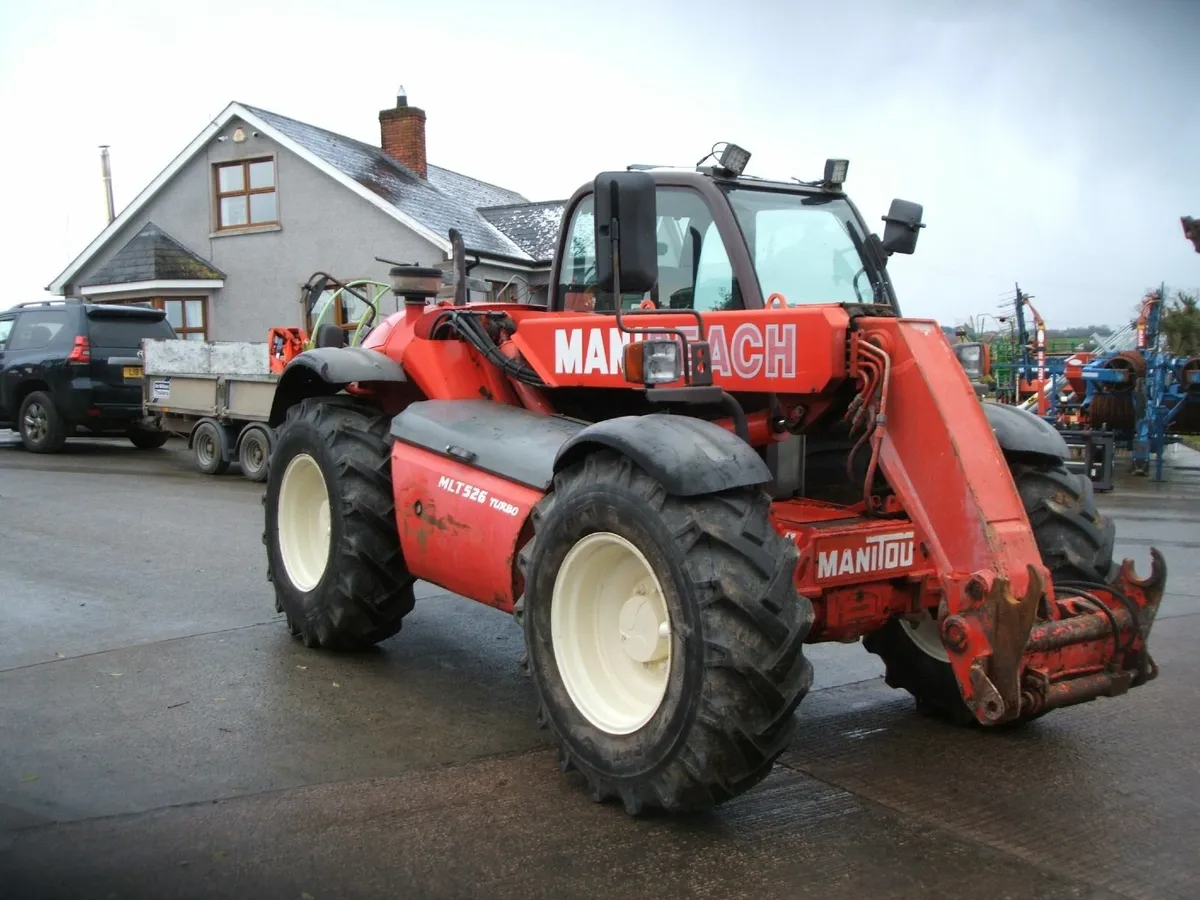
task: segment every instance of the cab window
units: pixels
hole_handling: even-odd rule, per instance
[[[5,319],[0,319],[0,350],[5,348],[14,323],[14,319],[9,318]]]
[[[647,294],[622,294],[622,309],[634,308],[648,298],[659,308],[710,310],[743,308],[743,301],[724,244],[703,197],[692,189],[660,186],[656,195],[659,281]],[[558,308],[576,311],[614,312],[613,295],[596,291],[594,199],[589,195],[583,198],[573,212],[562,257],[557,288]]]

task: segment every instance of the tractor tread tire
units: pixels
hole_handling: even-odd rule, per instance
[[[538,698],[537,724],[550,727],[558,744],[560,770],[581,772],[594,801],[620,800],[631,816],[653,808],[684,812],[709,809],[755,786],[767,776],[797,730],[796,708],[812,686],[813,669],[802,648],[814,620],[810,601],[796,592],[794,578],[798,550],[770,524],[770,498],[759,489],[739,489],[695,497],[676,497],[628,458],[611,451],[599,451],[555,476],[554,487],[531,511],[534,536],[518,556],[527,589],[513,613],[525,631],[527,664],[532,671]],[[685,725],[670,737],[672,749],[646,764],[637,775],[614,774],[611,754],[642,753],[652,724],[619,739],[627,742],[615,751],[586,736],[572,735],[564,717],[582,718],[567,698],[550,649],[538,654],[533,637],[536,615],[529,600],[539,556],[564,553],[577,538],[563,537],[564,516],[554,511],[582,492],[593,498],[606,492],[639,506],[665,526],[665,551],[674,555],[689,585],[698,625],[681,656],[702,655],[694,697],[684,694],[678,703],[693,705]]]
[[[268,549],[268,579],[276,587],[276,611],[285,613],[289,631],[307,646],[336,651],[364,650],[400,632],[403,618],[415,608],[414,578],[407,573],[396,524],[388,432],[389,418],[347,396],[306,398],[290,408],[274,444],[272,455],[289,451],[299,427],[315,437],[318,446],[301,445],[298,450],[311,453],[321,466],[331,497],[331,513],[340,520],[340,541],[335,527],[331,557],[321,580],[311,592],[300,592],[290,583],[278,553],[277,526],[273,519],[282,477],[290,457],[271,460],[264,500],[266,527],[262,538]]]
[[[1116,526],[1097,509],[1092,482],[1085,476],[1069,472],[1061,461],[1050,463],[1010,462],[1011,472],[1031,524],[1043,560],[1053,580],[1108,583],[1118,570],[1112,559]],[[949,663],[932,658],[917,647],[898,619],[892,619],[884,628],[863,638],[864,648],[880,657],[885,665],[885,682],[890,688],[907,690],[914,698],[919,712],[958,725],[972,726],[979,723],[963,699]],[[1006,725],[1017,726],[1040,716],[1017,718]]]

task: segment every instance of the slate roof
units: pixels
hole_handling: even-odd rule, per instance
[[[546,202],[501,205],[481,208],[480,213],[494,226],[506,235],[534,260],[547,261],[551,259],[556,248],[557,235],[566,201],[544,201]]]
[[[461,232],[467,250],[502,255],[530,261],[536,260],[522,246],[480,213],[479,208],[524,204],[528,202],[521,194],[436,166],[428,165],[425,180],[386,154],[378,147],[247,104],[239,104],[247,110],[359,184],[375,193],[404,213],[439,235],[446,236],[452,227]]]
[[[148,223],[116,253],[108,263],[82,285],[89,286],[164,280],[220,280],[225,278],[225,274],[172,237],[152,222]]]

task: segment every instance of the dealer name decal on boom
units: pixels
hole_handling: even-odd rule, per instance
[[[762,323],[744,322],[739,324],[728,335],[724,324],[708,325],[704,331],[710,345],[713,371],[717,375],[750,379],[763,375],[772,379],[796,378],[796,325],[792,323]],[[632,340],[644,340],[646,335],[623,332],[615,326],[595,326],[562,327],[555,330],[554,369],[557,375],[621,374],[624,346]],[[699,327],[695,325],[677,326],[691,340],[699,340]],[[643,316],[637,320],[635,327],[656,327]],[[667,339],[671,335],[650,335],[654,339]]]
[[[862,546],[855,548],[843,548],[819,552],[817,579],[821,579],[906,569],[912,566],[914,557],[914,531],[908,531],[869,536],[865,538]]]

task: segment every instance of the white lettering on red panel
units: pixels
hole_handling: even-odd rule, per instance
[[[817,579],[821,579],[905,569],[912,566],[914,557],[914,531],[867,536],[861,546],[819,552]]]
[[[468,500],[487,505],[491,508],[510,516],[517,516],[520,511],[519,507],[493,496],[489,496],[488,491],[462,481],[446,476],[440,476],[438,482],[438,488]]]
[[[727,335],[725,325],[717,324],[706,328],[714,374],[751,380],[761,376],[771,379],[790,379],[796,377],[796,325],[792,323],[772,323],[764,325],[743,321]],[[624,348],[632,340],[645,340],[644,333],[629,334],[615,327],[561,327],[555,330],[554,371],[559,375],[621,374]],[[698,340],[699,328],[696,324],[678,327],[691,341]],[[637,323],[640,328],[651,325],[643,319]],[[651,335],[652,340],[667,336]]]

